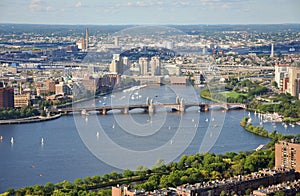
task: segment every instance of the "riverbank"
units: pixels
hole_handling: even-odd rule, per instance
[[[56,114],[56,115],[48,117],[38,116],[31,117],[27,118],[14,119],[6,120],[0,120],[0,125],[11,124],[19,124],[32,123],[41,122],[45,121],[54,120],[62,116],[60,115],[62,114]]]

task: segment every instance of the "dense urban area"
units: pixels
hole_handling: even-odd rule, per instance
[[[18,189],[10,188],[2,195],[178,195],[182,196],[193,195],[300,195],[300,135],[290,135],[264,129],[263,122],[280,122],[285,127],[300,127],[300,25],[287,24],[277,25],[219,25],[161,26],[93,26],[0,24],[0,125],[11,124],[29,123],[56,119],[68,114],[72,105],[95,97],[130,88],[134,86],[169,85],[193,86],[201,88],[200,96],[215,103],[220,103],[225,110],[232,104],[241,104],[241,108],[255,113],[261,120],[258,126],[252,124],[251,116],[240,119],[240,125],[248,132],[271,139],[269,143],[253,151],[220,154],[208,153],[198,153],[194,155],[183,155],[178,162],[166,163],[160,159],[151,169],[141,166],[134,171],[128,169],[121,172],[113,172],[104,175],[75,179],[72,183],[66,180],[55,184],[50,182],[44,185],[36,185]],[[206,112],[210,109],[204,105],[200,112]],[[103,102],[101,107],[106,107],[107,103]],[[82,116],[88,111],[81,111]],[[14,142],[12,137],[9,142]],[[100,108],[103,114],[107,114]],[[5,138],[0,136],[1,141]]]

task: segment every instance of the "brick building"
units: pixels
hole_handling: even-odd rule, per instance
[[[191,196],[200,195],[204,196],[215,195],[220,195],[223,190],[226,194],[230,194],[234,191],[237,195],[243,195],[248,188],[252,190],[257,189],[261,186],[267,187],[274,184],[278,184],[287,181],[295,181],[295,174],[294,170],[283,169],[269,170],[265,169],[258,172],[255,172],[248,175],[243,176],[241,175],[233,177],[229,179],[219,180],[207,182],[203,182],[192,185],[187,184],[177,187],[177,194],[180,196]]]
[[[297,172],[300,172],[300,143],[298,143],[293,140],[291,142],[283,141],[281,141],[277,144],[275,144],[275,167],[278,168],[284,168],[293,169]]]
[[[0,88],[0,108],[10,108],[14,107],[14,88],[9,88],[11,87],[7,88],[4,87]]]

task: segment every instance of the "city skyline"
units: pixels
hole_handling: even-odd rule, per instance
[[[69,0],[67,3],[56,0],[28,0],[24,1],[18,0],[11,1],[5,0],[0,3],[1,7],[0,23],[15,23],[38,24],[86,24],[97,25],[114,24],[118,25],[131,24],[221,24],[268,24],[291,23],[300,23],[300,15],[296,9],[300,6],[300,2],[296,0],[266,0],[262,1],[254,0],[201,0],[197,1],[191,0],[147,0],[135,0],[123,1],[119,0],[105,1],[101,1],[91,0],[87,1],[75,0]]]

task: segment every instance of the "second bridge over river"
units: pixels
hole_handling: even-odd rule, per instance
[[[80,112],[80,113],[85,114],[89,112],[97,112],[106,116],[107,112],[114,110],[118,110],[125,114],[128,114],[130,110],[137,109],[142,109],[146,112],[150,113],[154,113],[157,110],[163,108],[173,111],[176,111],[185,112],[187,108],[193,107],[197,107],[201,111],[208,111],[211,109],[221,109],[225,110],[238,109],[247,109],[247,105],[246,104],[234,103],[203,103],[199,102],[189,103],[185,103],[184,99],[180,99],[176,96],[176,102],[174,103],[154,103],[152,99],[147,98],[145,104],[120,105],[110,105],[90,107],[78,107],[58,108],[54,108],[49,110],[50,112],[59,113],[64,113],[64,114]]]

